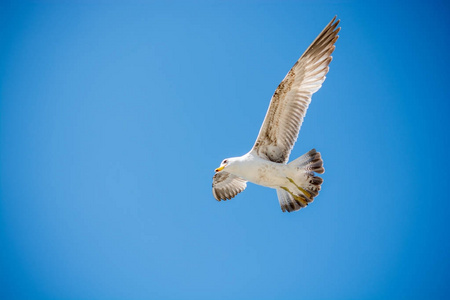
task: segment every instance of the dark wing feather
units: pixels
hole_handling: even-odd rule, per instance
[[[321,86],[325,79],[329,69],[328,66],[332,59],[331,55],[335,48],[334,44],[338,38],[338,33],[341,28],[337,28],[339,20],[335,22],[336,16],[324,29],[295,64],[278,87],[272,97],[271,102],[258,136],[252,151],[262,158],[279,163],[287,163],[290,153],[297,139],[299,131],[312,96]]]
[[[240,177],[236,176],[224,171],[216,173],[213,177],[213,181],[212,188],[213,194],[216,200],[220,201],[221,200],[227,200],[231,199],[241,192],[246,188],[246,181]]]

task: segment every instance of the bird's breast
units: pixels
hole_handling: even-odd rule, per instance
[[[242,166],[241,174],[235,174],[241,177],[250,182],[260,185],[268,187],[277,187],[283,184],[286,179],[285,172],[286,165],[272,162],[268,161],[258,161],[254,162],[251,162]]]

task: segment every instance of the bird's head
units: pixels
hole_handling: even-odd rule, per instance
[[[235,160],[235,158],[226,158],[228,159],[224,159],[220,165],[220,167],[216,168],[215,171],[216,173],[221,171],[225,169],[233,164]]]

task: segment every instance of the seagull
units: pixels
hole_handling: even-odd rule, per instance
[[[340,21],[335,16],[317,37],[294,65],[274,92],[266,115],[253,148],[246,155],[224,159],[216,170],[213,178],[212,191],[216,201],[229,200],[245,189],[248,182],[275,189],[283,212],[297,211],[312,202],[320,190],[323,179],[315,174],[324,174],[323,162],[320,153],[313,149],[287,164],[292,149],[297,139],[298,134],[312,96],[322,85],[328,72],[340,28],[337,27]]]

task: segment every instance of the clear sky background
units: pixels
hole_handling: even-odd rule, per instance
[[[450,10],[447,1],[208,1],[126,2],[56,1],[0,2],[0,299],[441,299],[449,297],[450,252],[449,142],[449,82]],[[214,170],[224,158],[245,154],[253,145],[275,88],[299,57],[335,14],[340,18],[342,28],[326,82],[313,98],[291,160],[314,148],[322,153],[326,171],[321,193],[310,206],[296,213],[282,213],[274,190],[250,184],[246,190],[231,201],[218,202],[212,197],[211,186]]]

